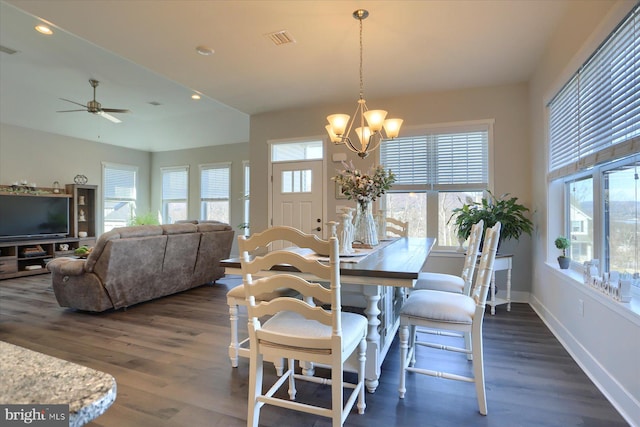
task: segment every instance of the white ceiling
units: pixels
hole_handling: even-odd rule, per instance
[[[354,101],[358,98],[358,22],[350,15],[358,8],[368,9],[371,15],[364,22],[364,79],[366,100],[405,94],[514,83],[527,81],[570,0],[314,1],[91,0],[9,0],[0,2],[0,44],[18,51],[12,55],[0,52],[0,122],[147,151],[162,151],[249,141],[249,116],[256,113],[313,105]],[[84,112],[56,113],[76,106],[59,99],[66,98],[84,104],[93,98],[89,78],[100,80],[96,98],[104,107],[131,109],[130,114],[113,114],[124,121],[118,124]],[[297,42],[276,47],[264,34],[285,29]],[[33,30],[39,19],[53,24],[54,36],[45,37]],[[194,49],[201,44],[216,50],[212,56],[201,56]],[[204,94],[200,102],[189,99],[194,90]],[[324,118],[318,117],[318,132],[323,132]]]

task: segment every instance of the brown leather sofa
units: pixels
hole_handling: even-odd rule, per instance
[[[192,222],[157,226],[147,225],[117,228],[101,235],[87,259],[56,258],[47,265],[52,274],[53,291],[60,306],[95,312],[128,307],[141,302],[172,294],[215,281],[224,276],[224,269],[219,266],[219,260],[229,257],[234,234],[230,225],[217,222]]]

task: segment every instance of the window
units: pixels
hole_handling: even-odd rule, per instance
[[[243,230],[243,234],[246,236],[250,235],[250,169],[250,163],[247,161],[243,161],[243,224],[240,226]]]
[[[162,176],[162,215],[164,224],[172,224],[179,220],[186,220],[188,217],[188,185],[189,169],[187,165],[180,167],[161,168]]]
[[[575,261],[581,263],[593,259],[594,234],[593,219],[594,212],[593,191],[593,179],[590,175],[569,182],[566,189],[569,195],[569,201],[568,218],[571,230],[568,234],[571,244],[570,248],[567,251],[567,255]]]
[[[640,171],[640,110],[638,103],[640,88],[640,6],[636,6],[630,14],[558,93],[548,106],[549,116],[549,183],[552,190],[555,182],[563,182],[566,199],[564,233],[571,238],[570,256],[577,263],[599,258],[602,271],[615,271],[637,275],[640,273],[640,207],[638,175]]]
[[[323,141],[319,140],[317,141],[311,141],[291,142],[272,144],[272,157],[271,155],[272,162],[276,162],[302,160],[306,160],[323,159]]]
[[[230,171],[231,163],[218,163],[220,164],[200,165],[200,181],[201,215],[201,220],[215,220],[227,223],[230,223]]]
[[[396,181],[384,200],[386,215],[410,223],[409,236],[436,237],[438,248],[449,248],[458,246],[456,231],[449,222],[452,210],[469,200],[480,200],[483,192],[489,185],[489,150],[493,121],[479,121],[475,122],[421,130],[412,135],[388,141],[381,145],[380,152],[381,163],[396,175]]]
[[[137,167],[132,166],[103,163],[103,182],[104,232],[110,231],[112,228],[127,226],[136,214]]]

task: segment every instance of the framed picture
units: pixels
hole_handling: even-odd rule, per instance
[[[339,185],[336,181],[335,186],[335,198],[338,199],[347,199],[347,196],[343,193],[343,189],[341,185]]]

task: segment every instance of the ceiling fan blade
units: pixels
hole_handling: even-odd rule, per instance
[[[59,98],[62,100],[78,105],[86,108],[86,106],[87,105],[83,104],[67,99],[63,98]]]
[[[105,108],[100,109],[104,112],[119,113],[129,113],[130,111],[131,110],[125,109],[121,109]]]
[[[85,112],[88,110],[84,109],[78,109],[76,110],[60,110],[56,112]]]
[[[104,110],[98,113],[97,114],[115,123],[121,123],[121,120],[107,113]]]

